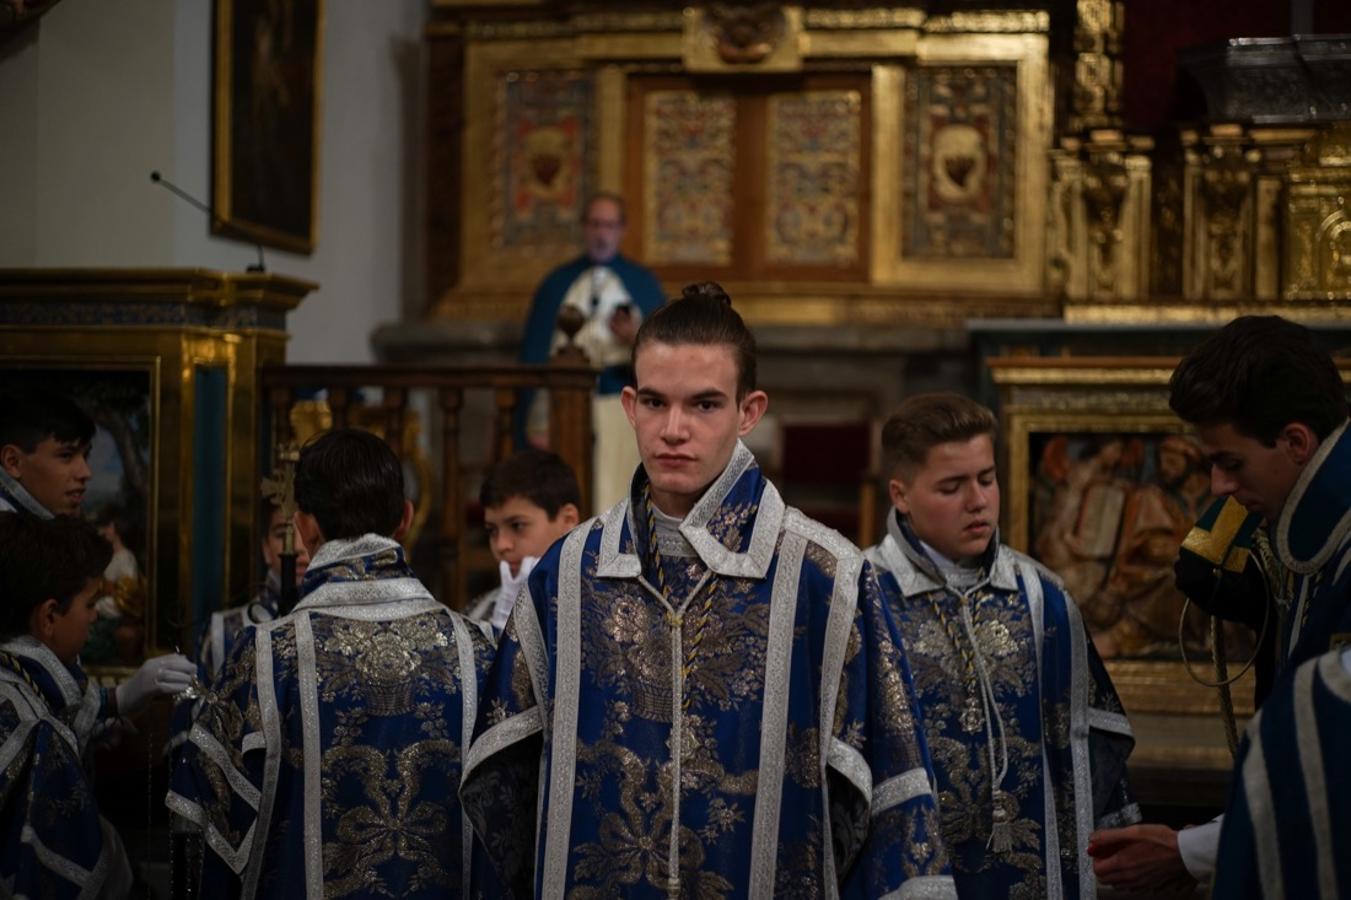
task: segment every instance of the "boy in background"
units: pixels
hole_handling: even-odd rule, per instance
[[[512,609],[533,567],[554,542],[566,534],[579,523],[580,492],[575,474],[565,461],[555,453],[536,449],[518,452],[491,467],[486,474],[480,493],[490,548],[499,565],[501,585],[472,602],[468,614],[472,620],[490,623],[495,635],[500,635]]]
[[[0,397],[0,512],[13,511],[46,519],[56,515],[78,515],[91,474],[88,459],[96,424],[79,406],[65,396],[41,389],[9,392]]]

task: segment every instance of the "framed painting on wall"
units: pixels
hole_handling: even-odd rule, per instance
[[[323,0],[217,0],[215,29],[213,201],[221,221],[212,221],[213,233],[251,240],[291,252],[312,253],[316,240]]]
[[[1211,502],[1209,465],[1190,428],[1167,407],[1167,382],[1176,360],[1157,358],[1035,358],[992,359],[989,364],[1000,391],[1001,455],[1004,470],[1003,531],[1007,543],[1035,558],[1059,576],[1076,603],[1129,714],[1210,715],[1219,711],[1218,693],[1196,680],[1215,681],[1209,617],[1189,603],[1174,584],[1173,565],[1184,537]],[[1254,634],[1239,625],[1223,625],[1225,657],[1231,674],[1241,670],[1254,651]],[[1237,715],[1252,715],[1253,677],[1248,671],[1231,689]]]

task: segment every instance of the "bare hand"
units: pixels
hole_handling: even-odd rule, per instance
[[[1099,881],[1114,888],[1134,892],[1180,891],[1194,889],[1195,883],[1185,868],[1178,846],[1176,831],[1163,825],[1143,824],[1095,832],[1090,838],[1088,853],[1093,859],[1094,872]]]
[[[609,328],[616,339],[622,344],[631,346],[634,341],[638,327],[638,322],[628,306],[622,306],[617,308],[608,321]]]

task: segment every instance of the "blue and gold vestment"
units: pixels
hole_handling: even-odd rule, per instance
[[[1345,422],[1322,442],[1288,496],[1273,530],[1272,543],[1289,581],[1285,597],[1277,598],[1280,603],[1280,646],[1285,656],[1284,668],[1293,668],[1336,647],[1351,643],[1351,439]]]
[[[960,897],[1006,897],[1012,900],[1095,896],[1096,884],[1087,850],[1090,832],[1140,820],[1125,775],[1125,760],[1133,745],[1132,730],[1074,604],[1054,576],[1033,560],[992,540],[980,573],[964,590],[953,587],[899,514],[892,511],[885,540],[866,554],[878,569],[882,591],[896,615],[914,677],[922,723],[938,785],[943,835]]]
[[[1342,898],[1351,892],[1351,776],[1345,763],[1351,754],[1351,678],[1341,658],[1342,649],[1308,660],[1281,679],[1247,727],[1223,823],[1213,891],[1214,898],[1302,898]]]
[[[534,570],[503,634],[466,765],[462,796],[477,833],[475,878],[489,865],[511,895],[561,898],[776,897],[949,897],[953,888],[940,838],[925,750],[916,730],[909,670],[870,568],[852,543],[786,506],[740,444],[728,466],[678,527],[691,555],[655,561],[645,552],[652,537],[643,509],[646,478],[640,467],[629,498],[556,543]]]
[[[477,701],[493,651],[491,636],[435,600],[409,570],[398,542],[368,534],[360,539],[326,542],[312,560],[302,585],[302,599],[290,615],[244,630],[209,695],[174,768],[167,806],[202,831],[206,849],[201,884],[202,896],[459,897],[467,888],[470,833],[457,799],[463,749],[469,744]]]
[[[0,817],[0,883],[8,895],[47,898],[124,897],[131,886],[131,871],[117,832],[101,817],[82,760],[89,734],[100,713],[101,690],[90,687],[79,665],[66,667],[48,647],[25,635],[0,644]]]
[[[198,638],[196,650],[197,676],[201,685],[208,685],[218,677],[225,660],[230,658],[234,645],[247,627],[274,620],[277,616],[280,603],[280,583],[277,574],[269,570],[263,587],[250,603],[213,612]],[[178,700],[171,717],[170,738],[167,749],[170,753],[186,740],[189,729],[201,709],[202,700],[198,698]]]

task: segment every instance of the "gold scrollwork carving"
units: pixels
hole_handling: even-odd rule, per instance
[[[1109,152],[1094,156],[1085,167],[1083,197],[1087,211],[1086,223],[1090,245],[1094,252],[1094,258],[1090,265],[1095,292],[1113,294],[1118,275],[1117,251],[1122,242],[1121,213],[1130,181],[1121,153]]]
[[[1244,277],[1246,258],[1247,223],[1245,219],[1253,178],[1252,166],[1257,162],[1257,153],[1234,145],[1214,145],[1204,159],[1199,181],[1200,197],[1204,205],[1205,225],[1208,252],[1205,257],[1207,296],[1216,298],[1239,296],[1247,286]]]

